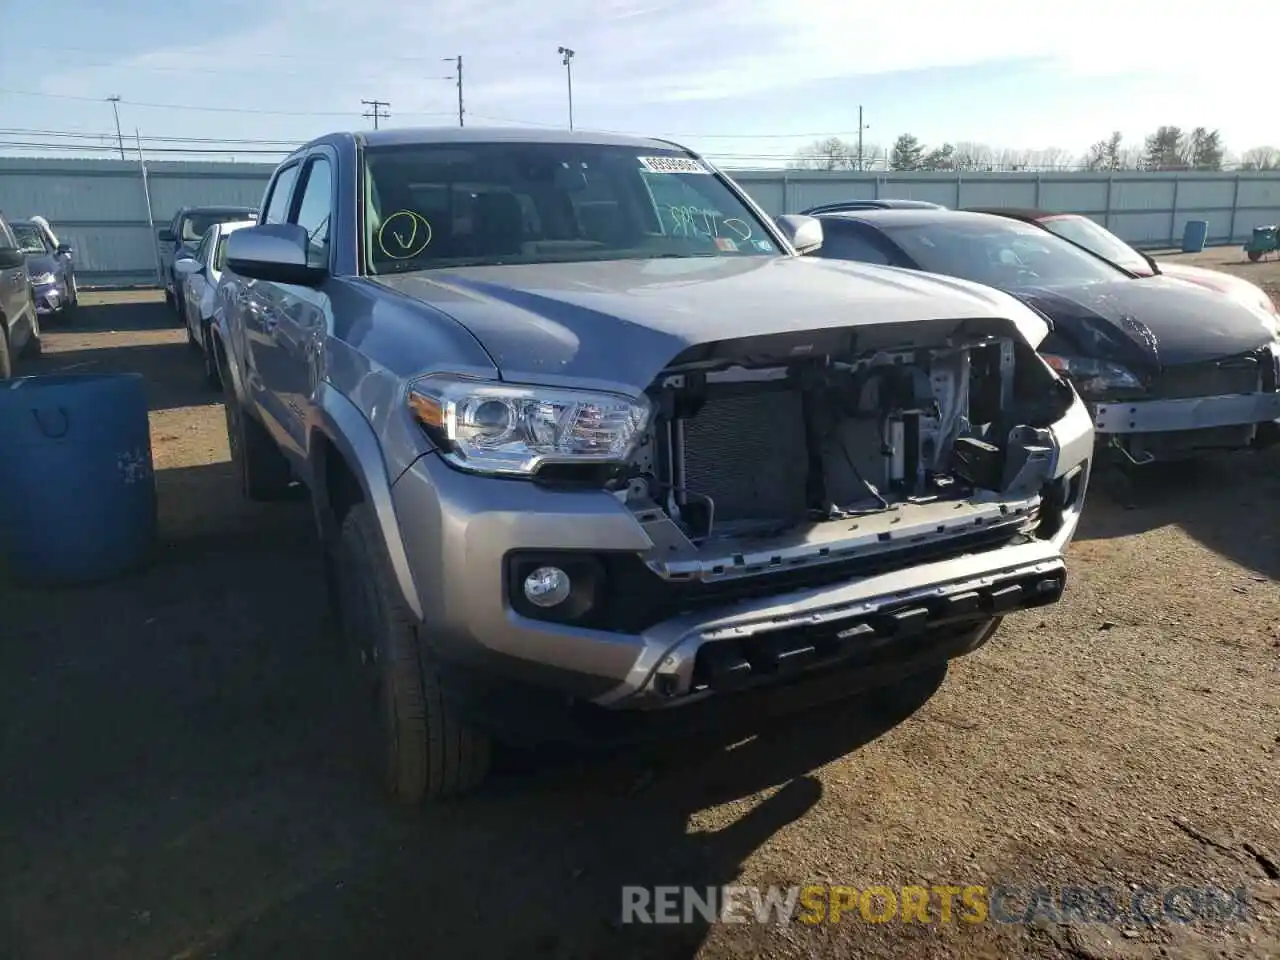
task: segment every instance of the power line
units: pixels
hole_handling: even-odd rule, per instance
[[[250,108],[201,106],[186,104],[137,101],[120,98],[119,103],[142,108],[241,114],[310,117],[351,117],[351,111],[305,111],[269,110]],[[788,140],[855,135],[853,131],[807,131],[761,134],[731,133],[679,132],[666,131],[663,135],[673,137],[684,137],[708,140],[723,139],[754,140]],[[101,102],[101,98],[1,88],[0,92],[11,95],[85,102]],[[472,114],[479,118],[504,123],[553,129],[561,128],[559,124],[501,117],[490,115]],[[410,111],[400,113],[401,116],[424,117],[451,116],[451,111]],[[647,136],[643,133],[599,128],[593,128],[598,132],[624,135]]]
[[[375,132],[379,126],[379,118],[389,118],[389,112],[380,111],[380,107],[389,107],[390,103],[386,101],[376,100],[363,100],[362,98],[361,103],[371,108],[361,116],[372,119]]]

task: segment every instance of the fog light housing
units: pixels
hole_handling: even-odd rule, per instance
[[[552,566],[543,566],[536,569],[523,580],[523,589],[525,597],[531,604],[544,609],[555,607],[567,600],[572,592],[572,582],[568,573],[558,567]]]
[[[596,622],[605,602],[607,578],[603,562],[592,553],[573,551],[518,551],[510,554],[504,560],[506,570],[504,590],[511,608],[518,615],[544,621],[585,626],[600,626]]]

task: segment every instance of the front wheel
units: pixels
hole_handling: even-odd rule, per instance
[[[42,336],[38,314],[35,309],[33,300],[31,312],[31,327],[29,336],[22,350],[23,359],[34,359],[40,357],[43,352]]]
[[[213,349],[212,340],[208,323],[204,322],[202,326],[202,356],[204,368],[204,374],[207,385],[216,390],[222,388],[222,383]]]
[[[1251,262],[1255,262],[1259,261],[1262,255],[1261,251],[1255,250],[1248,250],[1247,253],[1248,258]]]
[[[414,805],[461,795],[479,787],[488,773],[491,755],[490,739],[464,722],[443,694],[440,676],[425,645],[419,641],[415,619],[398,594],[374,515],[368,506],[360,502],[349,510],[341,525],[335,567],[342,638],[346,650],[359,653],[364,675],[376,703],[381,735],[384,777],[387,791],[396,802]]]

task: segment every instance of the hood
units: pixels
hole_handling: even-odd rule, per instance
[[[1161,263],[1161,274],[1174,279],[1196,284],[1227,295],[1246,305],[1258,305],[1272,315],[1277,315],[1277,309],[1271,298],[1261,287],[1242,278],[1217,270],[1175,263]]]
[[[1138,281],[1129,279],[1076,285],[1019,289],[1012,292],[1053,319],[1056,332],[1086,355],[1149,370],[1219,359],[1250,351],[1275,340],[1277,328],[1273,318],[1257,308],[1177,280],[1155,277]]]
[[[26,263],[29,275],[34,276],[39,274],[52,273],[56,272],[57,266],[54,258],[46,254],[37,254],[26,257]]]
[[[940,337],[963,321],[990,318],[1012,321],[1031,344],[1038,344],[1048,332],[1042,320],[1006,294],[965,282],[886,267],[810,258],[753,256],[593,261],[572,263],[486,266],[429,270],[370,278],[375,283],[426,304],[464,325],[488,352],[505,380],[534,382],[576,381],[619,384],[641,391],[687,348],[729,340],[788,334],[787,356],[823,351],[837,335],[845,348],[851,335],[864,345],[871,334],[857,330],[879,324],[919,324],[920,336]]]

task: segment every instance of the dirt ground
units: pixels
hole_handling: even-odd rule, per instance
[[[142,370],[149,378],[163,548],[151,570],[111,584],[60,591],[12,590],[0,603],[0,958],[455,958],[1034,957],[1112,958],[1280,956],[1280,450],[1161,475],[1142,485],[1133,510],[1094,492],[1072,551],[1068,595],[1054,608],[1010,618],[989,646],[954,665],[942,686],[906,718],[877,716],[864,701],[799,715],[738,744],[704,741],[598,759],[557,752],[505,756],[492,784],[468,802],[412,814],[387,807],[370,772],[348,679],[324,624],[317,553],[303,508],[244,505],[233,490],[221,406],[201,382],[198,360],[153,294],[89,296],[74,327],[50,331],[41,370]],[[868,923],[853,913],[836,924],[620,926],[620,886],[661,884],[1066,885],[1246,887],[1251,917],[1232,923]],[[1232,247],[1195,258],[1280,289],[1280,262],[1250,265]]]

